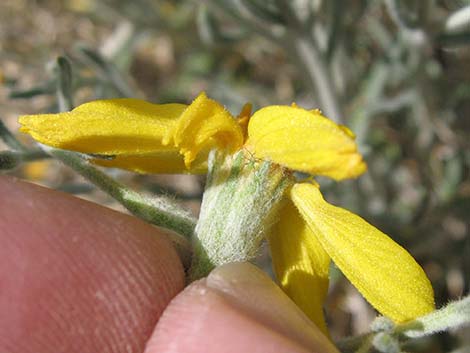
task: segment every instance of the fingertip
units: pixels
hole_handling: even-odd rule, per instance
[[[165,311],[146,347],[145,353],[172,352],[176,353],[207,352],[286,352],[337,352],[334,346],[321,333],[295,306],[266,275],[251,264],[227,264],[215,270],[208,278],[195,283],[188,287],[173,300]]]
[[[161,353],[165,352],[180,353],[196,353],[201,352],[210,353],[223,352],[227,353],[244,352],[300,352],[305,353],[309,350],[271,329],[263,325],[255,319],[241,311],[216,290],[207,287],[204,283],[200,282],[192,285],[173,301],[163,315],[146,347],[145,353]]]
[[[182,266],[174,249],[161,231],[137,219],[62,193],[19,181],[10,177],[0,176],[0,240],[2,244],[0,248],[0,313],[0,351],[45,353],[53,351],[82,352],[141,352],[160,315],[169,302],[184,287],[184,274]]]

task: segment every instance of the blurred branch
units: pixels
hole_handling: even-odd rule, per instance
[[[436,39],[437,43],[438,43],[443,46],[451,46],[466,45],[470,44],[470,30],[458,33],[443,33],[437,36]]]
[[[286,35],[288,40],[281,43],[290,55],[295,55],[295,59],[301,64],[303,69],[308,75],[303,75],[301,71],[301,77],[307,78],[307,83],[318,97],[320,107],[329,118],[337,122],[343,122],[343,116],[340,102],[336,92],[326,58],[320,50],[319,46],[315,37],[311,34],[311,28],[307,28],[298,15],[292,8],[292,2],[285,0],[275,0],[287,20]]]
[[[21,151],[25,151],[26,149],[18,140],[9,130],[4,124],[2,120],[0,120],[0,139],[4,141],[7,146],[14,150]]]
[[[261,22],[257,18],[253,16],[249,9],[242,1],[238,0],[230,1],[236,6],[230,6],[227,1],[223,0],[209,0],[212,5],[224,14],[229,16],[251,29],[253,32],[257,33],[266,38],[276,43],[283,37],[279,32],[279,27],[277,28],[273,25]]]
[[[257,17],[267,22],[283,24],[284,19],[283,18],[281,11],[274,6],[270,6],[273,2],[262,0],[240,0],[246,8]]]
[[[107,81],[112,84],[112,85],[122,97],[134,97],[135,94],[121,74],[112,63],[109,62],[104,58],[97,52],[91,49],[84,47],[78,47],[78,50],[82,55],[85,61],[86,61],[94,67],[103,80]]]
[[[342,1],[338,0],[334,0],[330,2],[332,7],[331,14],[331,23],[328,35],[328,40],[326,52],[325,56],[326,56],[327,60],[331,60],[335,49],[342,24],[343,19],[342,10]]]
[[[292,38],[285,45],[292,45],[297,57],[296,59],[301,63],[303,69],[307,75],[300,72],[301,77],[307,78],[309,86],[318,96],[320,107],[326,116],[335,121],[341,123],[343,120],[343,115],[341,111],[341,106],[338,99],[329,70],[325,63],[324,59],[317,46],[309,37],[306,38],[300,35],[292,34]]]
[[[429,38],[426,32],[420,28],[412,27],[402,16],[399,7],[398,0],[384,0],[389,15],[401,32],[406,40],[420,47],[423,46],[429,42]]]
[[[288,31],[290,30],[299,31],[302,29],[303,25],[299,19],[295,11],[293,10],[292,5],[292,1],[279,0],[275,0],[280,12],[285,19],[285,23],[287,26],[286,30]]]
[[[56,93],[59,107],[61,111],[69,111],[73,109],[72,86],[72,70],[70,62],[64,57],[60,57],[56,59],[57,80],[57,84]]]
[[[23,90],[12,90],[9,94],[9,98],[16,99],[25,99],[34,97],[39,95],[43,95],[50,94],[54,93],[54,83],[52,80],[45,83],[35,87],[29,89]]]
[[[381,114],[385,113],[388,114],[396,112],[407,107],[411,107],[417,98],[417,94],[415,89],[411,88],[410,89],[404,90],[400,92],[395,96],[386,98],[382,97],[373,102],[368,105],[367,110],[368,114],[373,115]]]
[[[0,170],[10,170],[15,168],[23,162],[27,162],[39,160],[49,158],[47,154],[40,150],[25,150],[23,151],[0,151]]]
[[[287,26],[284,27],[283,34],[276,30],[281,24],[267,24],[261,25],[262,21],[253,16],[245,5],[240,1],[232,1],[236,6],[231,6],[223,1],[212,0],[211,3],[227,15],[232,17],[240,23],[250,28],[253,32],[258,33],[284,49],[301,65],[303,72],[300,72],[300,77],[304,79],[309,87],[317,94],[319,101],[319,106],[329,118],[338,122],[343,121],[343,116],[341,108],[325,58],[321,52],[315,39],[310,34],[310,29],[305,27],[305,25],[292,8],[290,2],[283,0],[275,0],[281,12],[286,18]]]

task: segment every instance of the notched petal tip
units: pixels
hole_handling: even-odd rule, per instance
[[[66,113],[54,114],[25,115],[19,117],[18,120],[20,126],[19,130],[24,133],[28,134],[40,143],[54,147],[61,148],[62,146],[62,142],[58,132],[59,128],[61,130],[65,129],[65,126],[56,127],[59,119],[66,119],[70,113],[68,112],[64,112]]]
[[[350,130],[343,126],[338,125],[325,117],[317,110],[307,110],[294,106],[269,106],[258,111],[251,117],[248,129],[248,144],[258,158],[268,159],[292,169],[316,175],[323,175],[338,180],[349,178],[354,178],[364,173],[367,168],[354,140],[354,136]]]
[[[331,205],[324,200],[318,188],[310,184],[305,183],[294,185],[290,192],[290,196],[297,208],[324,249],[350,281],[379,312],[397,322],[404,322],[426,314],[434,310],[434,293],[429,280],[423,270],[407,251],[379,230],[358,216],[344,209]]]

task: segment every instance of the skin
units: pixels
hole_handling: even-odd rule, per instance
[[[4,176],[0,176],[0,352],[23,353],[78,352],[82,353],[235,352],[336,352],[335,348],[266,275],[253,266],[245,263],[228,264],[215,270],[207,277],[185,288],[184,271],[177,254],[164,232],[135,218],[68,195]]]

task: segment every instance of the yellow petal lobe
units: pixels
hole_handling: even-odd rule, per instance
[[[188,107],[183,113],[175,126],[165,137],[164,143],[169,144],[173,144],[179,148],[185,159],[185,164],[189,167],[191,163],[195,160],[199,152],[210,147],[214,148],[225,149],[231,153],[242,147],[244,141],[242,130],[230,113],[220,104],[214,100],[208,98],[203,91]]]
[[[323,175],[338,180],[356,177],[366,171],[366,165],[358,152],[356,143],[350,130],[338,125],[325,117],[317,110],[307,110],[294,106],[269,106],[258,111],[251,117],[248,128],[248,139],[247,146],[252,149],[258,158],[267,159],[292,169],[316,175]]]
[[[87,153],[103,154],[107,155],[148,153],[149,152],[175,150],[174,146],[163,146],[162,140],[167,131],[172,128],[187,106],[180,104],[152,104],[142,100],[124,98],[122,99],[99,100],[83,104],[69,112],[54,114],[33,115],[20,117],[21,131],[28,133],[39,142],[53,147]]]
[[[153,104],[137,99],[115,99],[94,101],[81,105],[70,112],[25,116],[20,117],[21,130],[42,143],[53,147],[91,154],[98,154],[114,157],[110,159],[96,159],[92,161],[102,166],[121,168],[143,173],[179,173],[184,172],[205,173],[208,153],[213,148],[227,149],[231,152],[241,147],[244,139],[242,129],[231,115],[218,103],[201,93],[190,106],[182,104]]]
[[[143,174],[203,174],[207,172],[207,154],[201,154],[191,165],[190,169],[187,168],[184,162],[184,157],[177,151],[162,151],[162,152],[128,155],[117,155],[110,159],[104,159],[98,158],[91,160],[94,164],[104,167],[123,169]]]
[[[434,308],[434,297],[432,287],[423,270],[407,251],[379,230],[358,216],[344,209],[331,205],[324,200],[317,186],[304,183],[294,185],[290,193],[291,198],[312,232],[335,263],[352,283],[378,311],[399,323],[407,321],[431,312]]]
[[[289,199],[280,211],[280,220],[272,229],[268,239],[272,257],[272,261],[275,274],[282,288],[286,293],[322,331],[328,336],[328,333],[323,313],[323,304],[327,294],[329,281],[329,270],[330,258],[312,233],[292,202]]]

